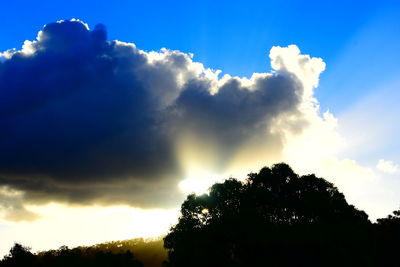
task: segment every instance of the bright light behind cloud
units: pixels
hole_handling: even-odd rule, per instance
[[[184,180],[179,183],[179,187],[183,192],[187,194],[194,193],[198,195],[204,194],[208,192],[208,190],[212,185],[218,181],[218,179],[209,178],[207,177],[212,177],[214,176],[209,174],[201,177],[192,177]],[[203,173],[206,174],[206,172]]]

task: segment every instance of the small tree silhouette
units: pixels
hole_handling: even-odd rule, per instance
[[[9,254],[5,256],[2,262],[2,266],[11,266],[15,267],[20,266],[37,266],[37,262],[35,256],[30,252],[30,248],[22,245],[18,243],[15,243],[13,247],[10,250]]]

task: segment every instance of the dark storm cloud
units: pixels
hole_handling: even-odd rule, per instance
[[[241,144],[256,135],[271,137],[270,128],[274,120],[283,114],[296,114],[302,99],[303,87],[296,75],[287,75],[278,73],[254,75],[251,80],[228,77],[218,79],[217,74],[192,61],[191,56],[177,51],[145,52],[130,44],[117,41],[107,41],[105,25],[97,25],[93,31],[80,21],[74,20],[47,24],[34,42],[26,42],[22,50],[3,52],[0,64],[0,184],[24,192],[24,201],[33,202],[62,201],[72,203],[123,203],[145,207],[175,204],[178,197],[176,185],[183,175],[176,148],[183,133],[196,136],[200,143],[212,142],[215,146],[222,165],[232,157]]]

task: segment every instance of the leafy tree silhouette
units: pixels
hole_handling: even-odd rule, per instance
[[[37,260],[36,259],[34,255],[30,252],[30,248],[22,245],[18,243],[15,243],[13,247],[10,250],[9,254],[5,256],[1,263],[1,266],[8,266],[12,267],[21,266],[38,266]]]
[[[347,203],[343,194],[331,183],[314,175],[298,176],[287,164],[281,163],[269,168],[265,167],[258,173],[250,173],[246,181],[242,182],[232,178],[212,186],[209,193],[201,196],[190,194],[181,206],[181,215],[177,225],[173,226],[164,240],[164,245],[169,253],[169,260],[165,265],[174,267],[187,266],[328,266],[373,266],[373,261],[368,257],[369,249],[365,244],[369,242],[371,225],[366,213]]]

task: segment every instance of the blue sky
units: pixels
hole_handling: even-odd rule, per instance
[[[45,24],[75,18],[87,23],[92,31],[87,30],[80,22],[52,23],[46,33],[50,43],[42,40],[29,45],[33,53],[21,51],[22,57],[0,58],[0,116],[0,124],[9,127],[0,134],[0,151],[9,151],[12,156],[0,152],[0,182],[10,186],[0,188],[0,234],[4,241],[0,246],[0,255],[4,255],[15,240],[38,249],[47,249],[66,244],[70,246],[143,236],[162,235],[177,218],[177,199],[192,191],[200,192],[219,179],[238,173],[238,177],[267,164],[286,161],[300,174],[313,172],[335,183],[351,203],[366,211],[374,219],[385,216],[400,205],[400,142],[398,138],[400,131],[400,3],[396,1],[149,1],[71,1],[6,1],[1,4],[0,29],[0,52],[13,48],[20,49],[25,40],[34,40]],[[263,73],[251,80],[227,78],[219,80],[195,61],[207,67],[233,76],[250,77],[254,73]],[[140,51],[132,46],[101,40],[102,28],[94,29],[99,22],[106,26],[109,39],[135,44]],[[170,113],[170,105],[182,110],[180,117]],[[316,108],[307,91],[319,101],[320,111]],[[158,133],[159,121],[163,122],[165,132]],[[321,74],[323,62],[312,57],[322,58],[327,67]],[[188,81],[195,81],[204,86],[199,89]],[[58,40],[66,40],[68,44],[60,48]],[[249,90],[238,90],[237,83]],[[43,171],[44,176],[38,176],[35,170]],[[317,69],[310,77],[310,67]],[[211,83],[207,86],[202,83],[205,79]],[[49,237],[42,241],[43,232]],[[193,60],[186,53],[194,53]],[[157,148],[156,154],[148,146]],[[182,51],[172,52],[161,48]]]
[[[143,50],[158,50],[163,47],[194,53],[195,59],[214,69],[220,69],[225,73],[241,76],[249,76],[254,72],[264,72],[269,70],[268,50],[274,45],[285,46],[292,44],[298,45],[303,53],[322,58],[327,64],[327,68],[322,77],[320,86],[315,93],[321,104],[322,108],[340,112],[383,80],[398,74],[399,53],[395,53],[400,44],[398,15],[400,6],[396,1],[295,1],[167,1],[73,1],[20,1],[18,5],[10,1],[2,3],[2,15],[0,19],[0,51],[14,47],[19,48],[24,40],[34,40],[36,33],[45,24],[62,19],[77,18],[86,22],[91,27],[101,22],[107,26],[110,39],[116,39],[134,43]]]

